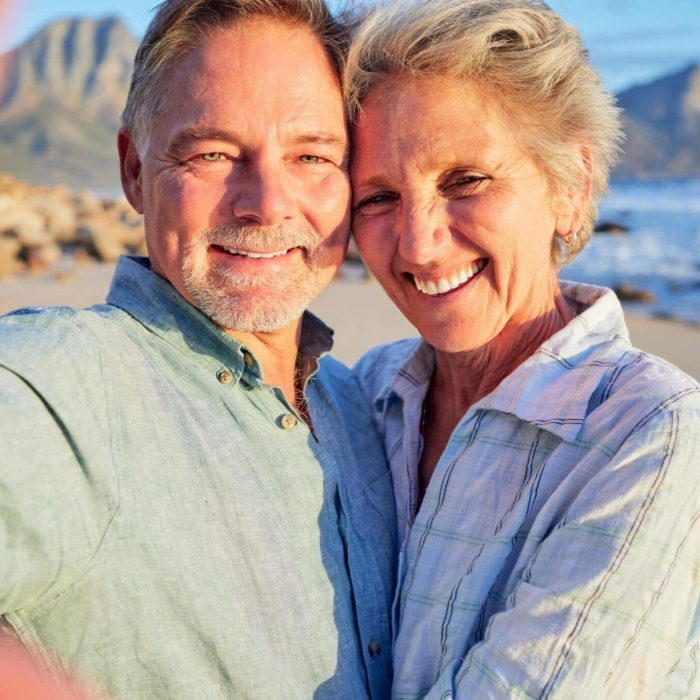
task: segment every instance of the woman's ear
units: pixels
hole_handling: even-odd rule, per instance
[[[131,205],[139,214],[143,214],[143,202],[141,180],[141,160],[133,138],[130,133],[123,129],[119,129],[117,142],[120,164],[120,172],[122,187],[127,199]]]
[[[578,231],[582,224],[590,203],[592,187],[592,158],[590,149],[586,146],[580,146],[578,150],[576,167],[580,174],[575,188],[568,187],[555,197],[554,211],[556,218],[556,232],[562,236]]]

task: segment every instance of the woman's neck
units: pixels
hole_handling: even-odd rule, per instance
[[[433,378],[433,394],[440,397],[444,403],[442,409],[451,412],[457,421],[465,414],[469,407],[493,391],[501,382],[534,353],[541,345],[573,319],[574,313],[559,292],[550,309],[528,322],[506,325],[499,335],[484,346],[463,352],[449,353],[436,350],[436,366]]]

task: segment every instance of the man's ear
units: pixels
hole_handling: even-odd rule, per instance
[[[119,129],[117,142],[120,164],[120,172],[122,187],[127,199],[131,205],[139,214],[143,214],[143,202],[141,178],[141,160],[134,141],[130,133],[123,129]]]
[[[592,161],[590,149],[584,145],[579,147],[578,154],[579,160],[577,164],[579,173],[578,182],[576,188],[568,188],[556,198],[555,212],[556,216],[556,232],[563,236],[573,231],[575,232],[579,230],[585,217],[590,202],[592,186]]]

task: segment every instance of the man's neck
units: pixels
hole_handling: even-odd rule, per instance
[[[299,405],[298,394],[295,380],[297,358],[301,333],[302,320],[300,318],[284,328],[270,332],[244,332],[226,328],[226,332],[248,348],[256,357],[261,367],[265,383],[269,385],[279,387],[283,392],[289,404],[299,411],[304,409]]]

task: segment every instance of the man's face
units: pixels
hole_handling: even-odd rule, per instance
[[[291,324],[334,275],[343,258],[349,234],[349,182],[346,165],[347,137],[339,84],[325,51],[309,30],[260,17],[217,32],[171,68],[167,101],[142,147],[140,172],[127,192],[133,205],[144,214],[146,239],[153,270],[171,282],[180,294],[222,327],[247,332],[273,331]]]

